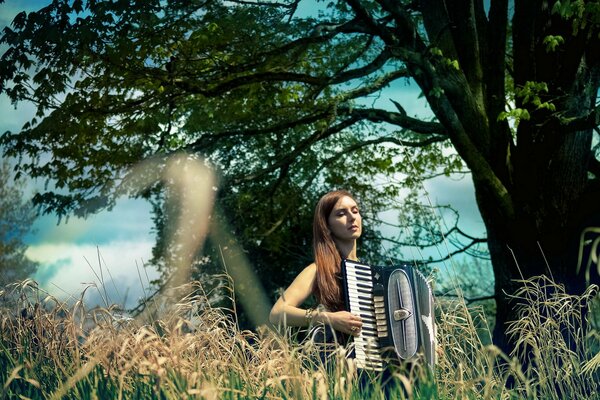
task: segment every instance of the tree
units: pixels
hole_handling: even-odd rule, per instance
[[[38,104],[38,116],[20,132],[1,136],[8,155],[32,156],[33,161],[20,164],[21,172],[53,179],[58,188],[69,188],[68,194],[48,192],[35,198],[49,210],[84,214],[112,204],[117,187],[127,167],[143,157],[183,150],[204,154],[221,168],[225,187],[261,188],[272,195],[298,197],[312,185],[346,184],[362,191],[375,208],[399,193],[402,184],[382,189],[363,178],[385,175],[410,176],[427,171],[448,173],[461,165],[447,149],[452,147],[471,172],[479,207],[488,232],[487,240],[494,270],[497,311],[495,342],[509,350],[503,329],[510,316],[509,294],[515,291],[515,279],[551,272],[571,292],[580,293],[587,281],[570,254],[577,228],[593,213],[600,177],[597,149],[592,139],[600,118],[600,108],[596,105],[600,73],[598,40],[600,12],[597,1],[489,1],[438,1],[334,0],[315,17],[295,17],[299,2],[266,3],[205,1],[180,3],[68,2],[56,0],[38,13],[19,14],[1,38],[10,47],[0,60],[0,88],[15,101],[29,100]],[[436,118],[428,122],[409,116],[399,102],[391,98],[392,109],[368,98],[381,95],[388,86],[409,78],[419,86]],[[273,226],[294,207],[274,210]],[[257,205],[241,196],[236,206],[249,205],[249,217]],[[404,183],[416,187],[420,181],[406,179]]]
[[[11,185],[10,164],[4,160],[0,168],[0,288],[7,284],[22,280],[32,275],[37,270],[37,264],[26,257],[25,253],[27,246],[23,241],[25,236],[31,229],[31,225],[36,216],[31,203],[23,200],[23,182],[17,182]]]

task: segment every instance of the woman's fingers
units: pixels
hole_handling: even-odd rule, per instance
[[[356,336],[357,335],[359,334],[362,328],[362,321],[358,320],[360,321],[353,321],[350,326],[350,331],[349,333]]]
[[[354,314],[348,313],[349,314],[349,318],[348,322],[349,326],[349,334],[356,336],[360,333],[362,326],[362,320],[359,316]]]
[[[350,319],[350,320],[354,321],[358,321],[362,323],[362,321],[361,317],[355,314],[353,314],[349,313]]]
[[[346,311],[341,311],[334,314],[335,316],[334,320],[338,320],[333,323],[335,329],[336,325],[338,327],[337,329],[341,331],[355,336],[359,334],[361,330],[362,326],[362,320],[359,316]]]

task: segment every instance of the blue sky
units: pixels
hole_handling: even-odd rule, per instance
[[[110,302],[122,304],[127,300],[127,306],[134,305],[147,286],[146,273],[151,280],[157,274],[153,271],[143,269],[144,262],[149,259],[154,237],[151,232],[152,225],[150,207],[144,200],[124,199],[119,201],[112,211],[107,211],[82,219],[72,217],[58,224],[57,216],[49,215],[40,217],[34,224],[32,233],[27,237],[28,248],[27,255],[41,265],[34,278],[50,293],[63,298],[70,296],[78,298],[83,289],[92,284],[101,285],[99,277],[102,272]],[[484,228],[476,206],[470,176],[460,180],[439,178],[423,183],[428,197],[422,201],[437,204],[451,204],[461,215],[461,226],[469,233],[480,236],[484,234]],[[431,116],[424,99],[419,97],[420,90],[414,85],[398,82],[376,101],[379,107],[390,107],[389,97],[399,101],[410,115]],[[33,116],[35,109],[31,104],[21,103],[16,110],[4,95],[0,95],[0,131],[16,131]],[[0,27],[9,24],[17,13],[24,10],[33,11],[45,5],[47,1],[24,1],[10,0],[0,5]],[[87,290],[86,299],[89,303],[102,303],[99,289]],[[43,186],[44,182],[30,181],[28,185],[28,196]],[[432,257],[446,254],[446,248],[433,249]],[[446,268],[452,269],[451,263],[446,263]]]
[[[156,274],[153,270],[144,270],[143,264],[150,258],[154,237],[151,232],[152,224],[149,204],[143,200],[123,199],[119,201],[112,211],[106,211],[84,219],[72,217],[59,223],[55,215],[45,215],[38,218],[26,240],[29,245],[27,256],[41,264],[34,278],[42,287],[54,295],[63,298],[78,298],[86,287],[92,284],[101,287],[101,279],[105,284],[110,303],[122,304],[126,300],[128,306],[134,305],[148,286],[147,280],[155,278]],[[0,131],[16,131],[35,114],[35,109],[31,104],[19,103],[16,110],[5,95],[0,95]],[[48,1],[25,1],[9,0],[0,5],[0,26],[8,26],[16,14],[21,11],[34,11],[46,5]],[[86,301],[91,304],[104,303],[98,289],[92,288],[86,291]],[[38,181],[29,181],[27,196],[31,196],[35,191],[43,188],[44,182]],[[142,277],[141,282],[138,268]]]

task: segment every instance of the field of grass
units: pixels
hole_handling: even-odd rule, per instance
[[[184,298],[166,298],[150,307],[152,312],[134,319],[125,317],[115,309],[87,309],[82,301],[65,304],[46,294],[31,280],[5,288],[1,293],[0,388],[1,398],[18,399],[113,399],[157,398],[165,399],[381,399],[384,395],[378,383],[364,384],[365,378],[359,379],[353,363],[344,358],[344,349],[340,348],[325,365],[319,360],[314,344],[296,341],[297,334],[290,331],[279,333],[267,328],[255,332],[239,330],[233,310],[212,307],[198,282],[190,285]],[[439,354],[434,374],[418,365],[393,372],[393,383],[388,386],[388,398],[431,399],[527,399],[600,398],[600,337],[597,321],[588,321],[584,329],[579,329],[582,310],[594,297],[594,287],[581,297],[568,296],[546,278],[526,281],[517,295],[519,320],[509,328],[519,344],[519,353],[512,356],[504,355],[485,338],[489,333],[485,316],[480,309],[467,307],[463,301],[438,299],[436,313]],[[527,369],[523,370],[516,356],[528,356],[531,360]]]

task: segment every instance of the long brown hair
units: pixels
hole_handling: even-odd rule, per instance
[[[319,201],[315,209],[313,227],[313,244],[314,258],[316,266],[316,277],[315,286],[313,289],[318,302],[322,304],[328,309],[332,311],[338,311],[344,309],[344,300],[342,296],[341,282],[338,278],[340,271],[341,257],[334,241],[328,225],[328,219],[335,205],[342,198],[346,196],[353,198],[351,194],[344,190],[336,190],[326,193]]]

